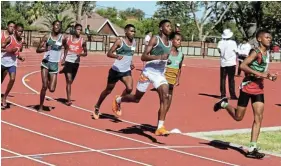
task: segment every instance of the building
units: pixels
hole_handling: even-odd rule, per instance
[[[81,24],[82,24],[84,30],[87,26],[88,25],[90,25],[90,30],[95,32],[100,35],[117,36],[125,36],[124,29],[114,24],[108,19],[105,18],[94,12],[87,15],[86,14],[82,16]],[[33,22],[32,26],[35,26],[39,28],[43,31],[49,31],[49,28],[47,27],[43,24],[47,19],[44,17],[40,17],[39,19]],[[61,16],[65,16],[67,15],[75,20],[76,20],[76,17],[72,10],[68,10],[61,13]]]

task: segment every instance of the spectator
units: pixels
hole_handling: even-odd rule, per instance
[[[226,80],[226,76],[228,76],[229,88],[231,99],[237,99],[237,97],[235,91],[235,82],[234,78],[236,69],[236,57],[237,59],[236,53],[238,49],[237,50],[237,45],[235,41],[231,39],[233,35],[233,31],[232,33],[230,29],[225,29],[223,32],[222,36],[222,40],[218,43],[218,49],[221,55],[220,60],[221,58],[220,78],[220,84],[221,98],[226,97],[226,92],[225,88]]]
[[[90,25],[86,25],[88,26],[85,28],[85,33],[87,36],[89,42],[91,42],[91,38],[90,29]]]
[[[150,31],[148,31],[144,34],[146,35],[144,40],[144,44],[147,45],[148,45],[149,42],[152,36],[152,32]]]
[[[237,51],[239,64],[238,67],[238,74],[236,75],[240,76],[241,72],[240,66],[243,61],[249,54],[251,49],[252,49],[247,38],[244,38],[242,43],[240,45],[239,43],[238,49],[238,53]]]
[[[180,33],[181,32],[180,28],[180,24],[178,22],[175,26],[175,32]]]
[[[275,42],[271,50],[271,56],[272,58],[270,59],[274,59],[278,57],[279,56],[281,56],[280,53],[280,47],[277,42]]]

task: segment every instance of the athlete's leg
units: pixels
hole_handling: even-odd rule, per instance
[[[170,84],[169,85],[169,90],[168,95],[169,93],[168,100],[168,110],[169,110],[172,102],[173,92],[174,89],[174,85]]]
[[[252,104],[252,106],[254,114],[254,121],[252,126],[251,141],[252,142],[257,142],[260,131],[261,125],[263,118],[264,107],[264,103],[262,102],[256,102]]]
[[[260,131],[261,125],[263,119],[264,105],[264,95],[262,94],[258,94],[260,95],[254,95],[251,97],[252,105],[254,116],[254,121],[252,127],[251,142],[257,142]]]
[[[149,79],[142,74],[141,74],[140,78],[138,82],[135,94],[129,94],[122,96],[122,97],[118,95],[114,98],[112,106],[112,110],[116,115],[121,116],[121,103],[124,102],[130,102],[139,103],[141,99],[145,93],[150,83]]]
[[[1,84],[2,84],[8,72],[7,68],[1,65]]]
[[[45,99],[47,88],[48,90],[48,69],[47,69],[43,67],[41,67],[41,71],[42,87],[40,93],[40,101],[39,110],[43,110],[44,99]]]
[[[127,94],[131,94],[131,93],[133,89],[133,79],[131,75],[127,75],[129,76],[125,76],[121,78],[121,80],[124,84],[126,87],[126,88],[123,92],[121,96],[125,96]]]
[[[66,87],[67,99],[67,103],[65,104],[70,105],[72,104],[71,101],[71,87],[73,80],[73,78],[72,73],[68,72],[65,72],[66,83]]]
[[[66,104],[69,105],[73,104],[72,103],[71,98],[71,87],[74,80],[78,71],[79,65],[78,63],[74,63],[66,62],[65,65],[64,70],[66,81],[66,88],[67,96],[67,100]]]
[[[96,108],[100,108],[101,105],[105,98],[111,93],[114,88],[116,84],[116,82],[110,83],[112,82],[108,82],[106,88],[102,91],[98,100],[98,101],[95,106]]]
[[[10,78],[9,82],[7,86],[7,88],[2,99],[2,103],[3,107],[6,107],[7,105],[6,100],[8,95],[13,87],[16,77],[16,68],[17,67],[13,66],[9,68],[9,74]]]
[[[235,108],[229,104],[227,98],[224,98],[215,104],[214,109],[215,113],[216,112],[220,109],[226,109],[231,116],[234,120],[239,121],[243,120],[246,110],[250,97],[250,95],[242,91],[240,91],[240,95],[238,100],[238,104],[237,108]]]
[[[49,84],[49,91],[53,93],[53,91],[54,93],[56,88],[57,82],[57,73],[49,73],[49,79],[50,77]]]

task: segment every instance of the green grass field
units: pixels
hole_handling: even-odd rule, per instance
[[[278,131],[262,132],[261,131],[258,142],[258,146],[262,148],[260,149],[263,150],[276,153],[279,154],[281,154],[281,130]],[[246,133],[248,134],[243,134],[225,135],[219,135],[207,136],[213,139],[229,142],[241,145],[248,146],[250,141],[250,133]]]

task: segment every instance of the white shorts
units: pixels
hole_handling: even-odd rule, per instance
[[[163,72],[163,75],[162,73],[146,71],[143,71],[141,74],[136,88],[137,88],[138,91],[142,92],[146,92],[147,89],[150,83],[152,83],[154,88],[156,88],[156,89],[162,85],[164,84],[168,84],[168,83]]]

